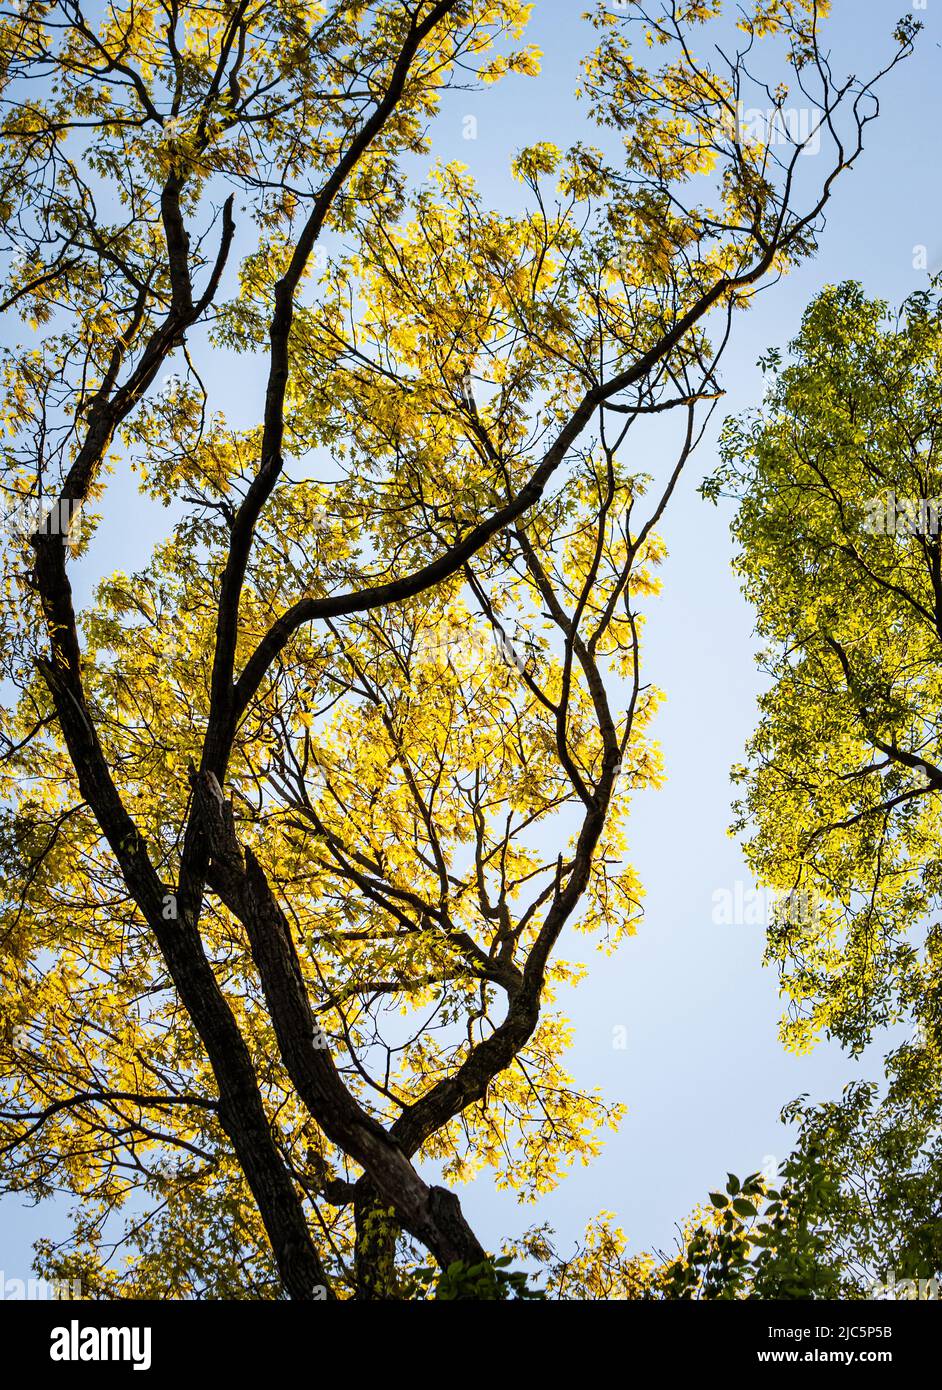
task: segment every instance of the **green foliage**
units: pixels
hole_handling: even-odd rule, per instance
[[[778,965],[790,1004],[783,1037],[795,1049],[807,1048],[824,1032],[857,1053],[887,1024],[910,1022],[913,1035],[887,1057],[885,1087],[856,1083],[837,1101],[814,1106],[798,1101],[785,1112],[799,1127],[796,1176],[804,1180],[813,1221],[789,1278],[800,1289],[818,1230],[826,1232],[844,1296],[867,1296],[883,1273],[932,1278],[942,1263],[942,1193],[939,1182],[942,1057],[942,685],[942,304],[939,283],[911,295],[895,314],[854,282],[825,289],[810,306],[787,356],[773,349],[760,362],[771,378],[762,408],[725,425],[722,467],[702,488],[707,498],[736,497],[737,566],[767,644],[761,660],[772,684],[760,700],[761,720],[736,779],[744,786],[734,829],[749,836],[746,851],[758,880],[810,903],[809,912],[776,914],[768,933],[768,958]]]
[[[789,1158],[781,1167],[778,1184],[774,1188],[757,1172],[741,1180],[730,1173],[725,1193],[710,1193],[711,1209],[688,1222],[682,1254],[654,1271],[648,1296],[677,1299],[803,1299],[835,1297],[840,1286],[840,1267],[830,1254],[830,1216],[835,1190],[835,1179],[811,1152]]]
[[[530,1285],[530,1276],[523,1271],[510,1269],[513,1262],[512,1256],[503,1256],[473,1265],[455,1261],[442,1272],[431,1265],[413,1271],[405,1288],[407,1297],[450,1301],[455,1300],[498,1301],[515,1300],[543,1300],[546,1293]]]
[[[767,357],[773,373],[762,409],[725,425],[722,467],[705,489],[710,497],[731,492],[740,502],[734,530],[740,547],[737,565],[767,644],[762,660],[773,684],[760,700],[761,722],[749,746],[735,828],[750,835],[746,851],[759,881],[788,893],[806,893],[813,911],[776,917],[768,936],[769,957],[779,964],[792,1006],[784,1034],[792,1047],[806,1047],[823,1030],[857,1051],[878,1027],[912,1013],[936,1027],[940,953],[932,918],[942,905],[942,800],[942,593],[938,512],[942,505],[942,331],[936,290],[912,294],[896,316],[852,283],[826,289],[808,309],[786,365]]]

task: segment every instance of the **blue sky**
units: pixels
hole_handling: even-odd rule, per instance
[[[461,1193],[468,1216],[488,1245],[535,1222],[549,1221],[566,1250],[601,1208],[614,1212],[636,1250],[672,1244],[675,1224],[731,1169],[743,1173],[787,1152],[788,1137],[777,1118],[782,1105],[799,1093],[831,1097],[853,1076],[880,1076],[880,1049],[856,1064],[827,1042],[805,1057],[786,1055],[776,1037],[780,1006],[775,975],[761,967],[762,929],[758,925],[719,925],[712,920],[713,894],[751,881],[737,844],[727,836],[732,791],[728,775],[753,727],[760,674],[754,665],[753,619],[730,568],[729,510],[703,503],[695,489],[716,464],[715,437],[723,415],[753,406],[762,394],[758,355],[794,336],[804,306],[824,284],[859,278],[868,293],[896,302],[928,279],[914,264],[914,247],[926,246],[929,268],[942,267],[942,188],[936,175],[938,133],[942,126],[942,0],[929,0],[914,11],[925,24],[914,55],[881,88],[882,117],[870,127],[866,150],[854,172],[839,182],[818,256],[738,316],[721,375],[728,394],[661,527],[671,553],[663,569],[664,593],[649,606],[644,674],[667,694],[654,730],[665,755],[667,786],[635,798],[630,821],[630,856],[646,888],[645,918],[637,934],[611,958],[580,947],[592,970],[586,983],[561,1002],[576,1025],[576,1044],[568,1063],[579,1081],[627,1104],[628,1116],[591,1168],[578,1171],[535,1208],[523,1207],[484,1176]],[[499,206],[520,196],[507,171],[514,149],[544,138],[564,146],[585,132],[585,110],[571,99],[580,55],[592,41],[579,1],[537,0],[528,39],[545,51],[541,78],[508,80],[480,95],[457,93],[447,100],[435,133],[437,152],[468,163],[487,199]],[[885,62],[903,0],[837,0],[827,27],[836,72],[867,75]],[[61,1219],[55,1203],[32,1210],[7,1197],[0,1204],[0,1269],[8,1279],[27,1275],[32,1240],[55,1232]],[[126,477],[113,486],[130,524],[97,539],[92,558],[99,573],[142,561],[143,508]],[[463,140],[465,114],[478,116],[477,140]],[[626,1047],[612,1046],[617,1028],[626,1029]]]

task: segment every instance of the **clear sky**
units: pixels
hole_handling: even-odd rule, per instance
[[[762,927],[713,923],[714,892],[753,886],[737,845],[727,834],[732,793],[728,775],[753,727],[760,675],[754,664],[753,619],[730,568],[729,510],[703,503],[695,489],[716,464],[715,437],[724,414],[746,409],[762,396],[759,353],[794,336],[804,306],[824,284],[859,278],[868,293],[896,302],[928,279],[914,264],[914,247],[926,246],[930,269],[942,269],[942,189],[937,146],[942,123],[942,0],[912,9],[925,24],[914,55],[881,86],[882,115],[869,129],[867,148],[854,172],[839,181],[817,258],[760,297],[750,313],[738,316],[721,375],[728,394],[661,527],[671,552],[662,572],[665,592],[648,607],[644,677],[667,693],[655,729],[665,755],[667,785],[635,798],[630,821],[630,855],[646,888],[645,918],[637,934],[612,957],[596,954],[585,937],[567,954],[591,963],[587,982],[560,1002],[576,1025],[576,1043],[568,1064],[580,1082],[628,1105],[628,1116],[589,1169],[580,1169],[534,1208],[519,1206],[513,1194],[497,1192],[486,1175],[461,1192],[467,1215],[487,1245],[538,1221],[553,1224],[566,1250],[599,1209],[615,1212],[634,1250],[671,1245],[676,1223],[731,1169],[743,1174],[788,1151],[788,1135],[777,1119],[782,1105],[803,1091],[824,1100],[855,1076],[879,1077],[881,1048],[856,1064],[826,1042],[805,1058],[785,1054],[776,1036],[780,1007],[775,974],[761,967]],[[579,57],[591,44],[592,32],[580,17],[584,0],[537,0],[529,38],[545,51],[541,78],[508,80],[477,95],[458,93],[448,99],[434,133],[438,152],[465,161],[495,206],[520,196],[506,170],[515,148],[545,138],[563,146],[585,135],[585,111],[572,98]],[[835,0],[827,29],[835,73],[868,75],[885,63],[904,0]],[[138,566],[154,527],[126,478],[114,482],[129,524],[101,529],[91,557],[98,573]],[[56,1231],[61,1218],[54,1203],[32,1210],[7,1197],[0,1204],[0,1270],[9,1278],[27,1276],[32,1240]],[[463,139],[465,114],[478,117],[477,140]],[[617,1028],[626,1029],[626,1047],[614,1047]]]

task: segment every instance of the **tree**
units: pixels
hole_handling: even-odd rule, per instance
[[[23,344],[7,356],[4,484],[12,515],[43,513],[10,537],[3,611],[4,676],[21,694],[4,724],[2,1150],[6,1188],[40,1196],[63,1188],[79,1198],[72,1243],[47,1259],[95,1292],[300,1298],[401,1296],[427,1251],[458,1293],[519,1289],[483,1249],[450,1189],[425,1180],[429,1161],[455,1181],[488,1164],[527,1195],[553,1184],[618,1113],[565,1075],[566,1022],[547,1007],[581,969],[553,956],[566,925],[602,932],[610,947],[636,926],[641,888],[622,858],[629,793],[660,775],[648,730],[658,697],[640,678],[639,632],[663,548],[655,531],[719,392],[716,370],[737,307],[813,249],[836,177],[855,164],[877,107],[873,82],[836,82],[817,38],[820,4],[759,0],[732,58],[698,56],[718,3],[594,15],[600,42],[584,65],[584,97],[610,151],[535,145],[513,162],[529,204],[515,215],[487,209],[461,167],[410,173],[429,154],[428,126],[447,85],[534,71],[537,55],[519,44],[527,11],[513,0],[149,4],[112,8],[96,28],[77,3],[27,4],[3,19],[3,193],[13,258],[4,302],[24,321]],[[69,575],[86,572],[116,516],[106,478],[134,467],[143,497],[172,507],[172,532],[137,573],[104,577],[80,615]],[[752,50],[779,41],[829,157],[801,173],[803,141],[741,130]],[[654,478],[631,473],[620,453],[630,430],[655,411],[680,419],[678,453]],[[261,419],[227,419],[206,382],[239,354],[250,354],[266,381]],[[110,1213],[130,1199],[126,1270],[109,1265]],[[900,23],[888,69],[909,52],[916,25]],[[646,69],[631,44],[637,33],[666,61]],[[773,123],[787,108],[785,82],[767,92]],[[695,201],[694,180],[705,177],[713,207]]]
[[[936,671],[942,620],[939,523],[929,514],[940,487],[936,444],[942,339],[936,291],[915,293],[891,321],[885,303],[867,300],[859,286],[849,283],[823,292],[807,311],[788,366],[771,357],[774,377],[765,406],[753,419],[730,423],[726,433],[726,478],[743,496],[735,528],[741,544],[739,565],[769,646],[764,659],[774,684],[761,701],[762,721],[752,743],[740,827],[751,817],[756,831],[747,849],[761,878],[800,896],[787,899],[803,910],[782,913],[770,935],[770,952],[783,966],[794,1008],[787,1035],[799,1047],[824,1029],[859,1051],[878,1025],[915,1015],[924,1028],[926,1046],[939,1046],[938,936],[928,921],[936,907],[938,888],[939,703]]]
[[[758,878],[786,892],[767,944],[791,1000],[784,1038],[795,1048],[809,1047],[822,1031],[858,1053],[885,1024],[911,1025],[913,1035],[888,1056],[886,1089],[856,1084],[839,1103],[795,1110],[842,1181],[848,1265],[867,1288],[888,1268],[906,1277],[933,1278],[942,1267],[942,1198],[938,1192],[939,1088],[942,1075],[942,976],[939,927],[939,792],[942,788],[939,665],[942,630],[942,553],[940,547],[942,332],[938,286],[911,295],[896,314],[852,282],[826,289],[809,308],[784,366],[781,352],[769,353],[770,386],[762,409],[726,427],[723,466],[706,491],[737,494],[738,565],[767,645],[762,661],[773,683],[760,702],[762,720],[750,744],[737,828],[752,828],[747,850]]]
[[[802,1173],[812,1164],[831,1179],[830,1205],[823,1224],[830,1259],[840,1270],[841,1297],[938,1297],[942,1272],[942,1193],[940,1189],[942,1126],[938,1057],[914,1041],[903,1043],[887,1058],[885,1087],[865,1081],[850,1084],[838,1100],[811,1107],[803,1097],[785,1109],[785,1118],[798,1124],[800,1134],[794,1161]]]

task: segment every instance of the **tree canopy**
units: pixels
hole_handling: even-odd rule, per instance
[[[896,313],[852,282],[828,288],[811,304],[787,356],[775,350],[764,361],[771,381],[762,407],[725,427],[723,468],[707,482],[706,492],[738,495],[739,568],[767,644],[761,657],[770,681],[746,764],[736,772],[744,788],[736,829],[750,834],[746,849],[758,878],[786,892],[768,936],[768,956],[779,968],[790,1005],[782,1031],[788,1046],[807,1049],[822,1032],[858,1053],[889,1024],[902,1036],[887,1059],[886,1087],[855,1083],[841,1100],[817,1107],[797,1106],[803,1133],[842,1182],[834,1227],[847,1244],[847,1269],[873,1282],[879,1269],[894,1269],[903,1277],[935,1277],[942,1268],[942,1196],[939,1185],[942,940],[939,933],[940,641],[942,634],[942,557],[939,527],[942,328],[938,285],[912,295]],[[786,910],[797,897],[804,911]]]

